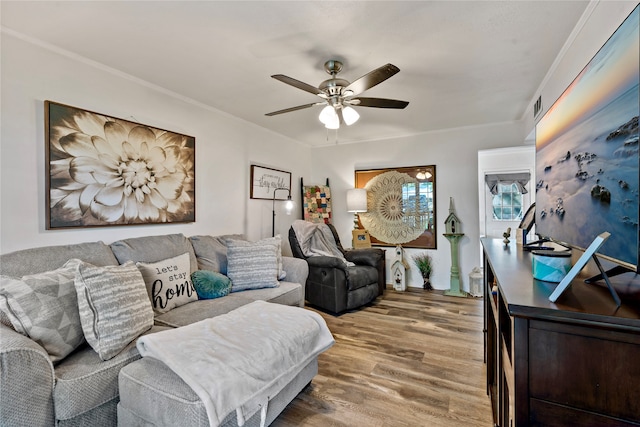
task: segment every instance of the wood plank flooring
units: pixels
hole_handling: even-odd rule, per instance
[[[305,426],[412,426],[456,427],[463,426],[492,426],[490,402],[486,392],[485,367],[483,360],[483,324],[482,299],[448,297],[437,291],[425,291],[418,289],[400,293],[388,288],[383,297],[378,298],[371,306],[336,317],[320,312],[335,337],[336,345],[319,357],[319,374],[287,407],[271,426],[278,427]]]

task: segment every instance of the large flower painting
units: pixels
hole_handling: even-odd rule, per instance
[[[92,112],[52,102],[45,101],[47,153],[46,157],[48,185],[47,199],[48,213],[47,229],[55,228],[189,222],[195,222],[195,138]]]

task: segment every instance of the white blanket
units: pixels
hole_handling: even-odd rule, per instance
[[[355,264],[346,260],[343,254],[338,247],[335,241],[333,234],[328,226],[323,223],[313,223],[301,220],[295,220],[292,225],[295,234],[303,254],[307,257],[320,256],[327,256],[340,258],[347,266],[354,266]]]
[[[316,313],[305,309],[260,301],[256,301],[223,315],[208,319],[186,326],[143,336],[138,339],[137,347],[142,357],[153,357],[163,362],[187,383],[204,403],[211,427],[219,425],[227,415],[235,410],[240,426],[260,409],[263,426],[265,421],[268,400],[282,390],[313,358],[333,345],[334,339],[323,318]]]

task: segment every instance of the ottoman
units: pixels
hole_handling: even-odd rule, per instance
[[[119,374],[119,388],[120,400],[117,410],[119,427],[138,426],[166,426],[205,427],[209,425],[206,410],[196,393],[177,375],[163,363],[150,357],[145,357],[122,368]],[[317,358],[314,358],[278,394],[269,400],[266,422],[268,426],[313,378],[318,371]],[[235,410],[225,418],[221,425],[227,427],[238,426]],[[244,425],[248,427],[260,427],[260,412],[248,419]]]

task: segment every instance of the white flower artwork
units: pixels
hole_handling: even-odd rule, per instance
[[[55,228],[185,222],[195,222],[195,138],[53,102],[45,101],[47,153],[47,168],[48,188],[47,197],[48,229]]]

